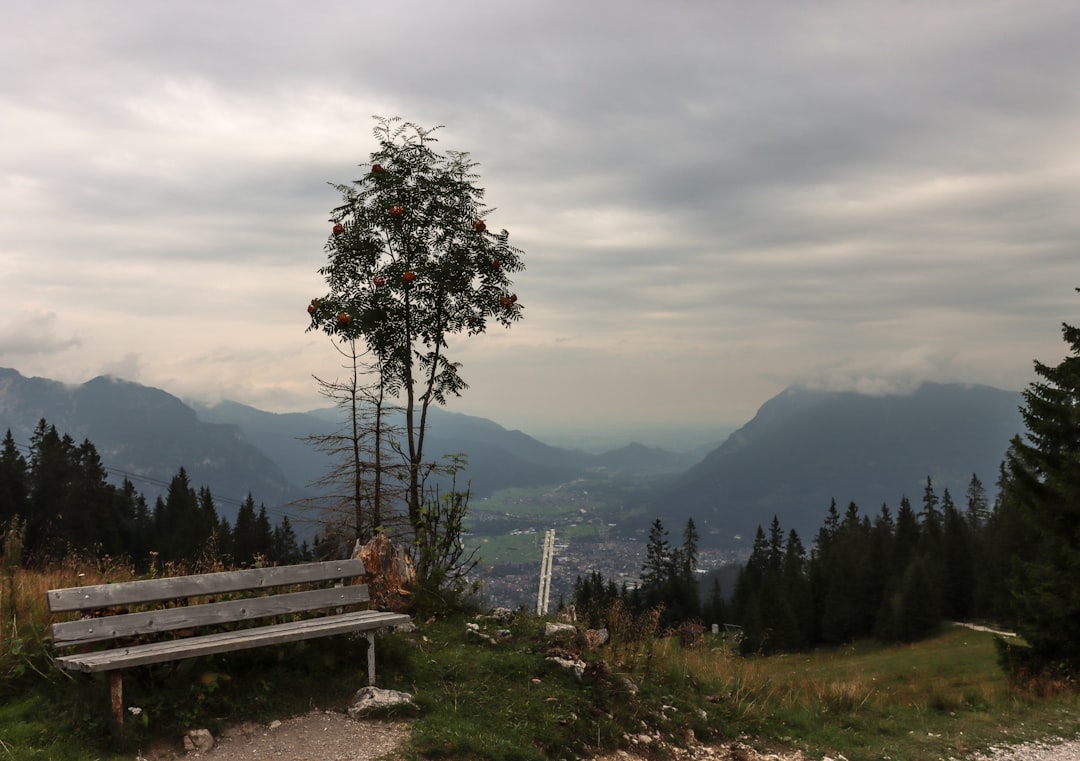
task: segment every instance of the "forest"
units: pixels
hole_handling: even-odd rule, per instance
[[[130,559],[141,572],[158,570],[168,564],[190,567],[201,562],[223,562],[238,567],[259,563],[290,563],[312,558],[313,552],[306,542],[299,542],[287,516],[272,524],[264,504],[257,507],[250,493],[241,504],[233,524],[219,514],[209,488],[194,488],[183,468],[171,479],[165,495],[156,498],[152,507],[126,476],[119,487],[108,481],[108,473],[94,445],[87,439],[80,444],[42,419],[35,428],[25,457],[8,430],[0,446],[0,528],[20,536],[21,555],[25,564],[44,564],[73,552]]]
[[[766,654],[801,650],[821,644],[840,644],[867,637],[908,643],[934,634],[943,621],[989,621],[1003,627],[1015,624],[1008,581],[1012,557],[1028,554],[1026,532],[1002,489],[992,504],[980,479],[973,473],[962,505],[958,505],[947,488],[939,497],[929,476],[918,508],[903,495],[895,512],[884,504],[872,519],[853,502],[841,514],[834,501],[810,546],[793,530],[785,532],[778,519],[757,530],[752,552],[739,572],[732,594],[722,595],[716,576],[708,589],[700,589],[696,571],[697,533],[692,520],[687,523],[681,546],[672,546],[660,518],[653,522],[640,587],[620,587],[595,575],[576,581],[573,600],[577,612],[599,627],[614,601],[635,612],[661,607],[661,621],[671,628],[695,621],[740,627],[742,651]]]

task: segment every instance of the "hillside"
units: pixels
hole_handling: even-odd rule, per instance
[[[114,473],[130,474],[139,489],[152,500],[182,466],[195,486],[207,485],[216,496],[235,503],[251,492],[257,501],[278,508],[307,494],[311,485],[326,473],[327,457],[304,439],[332,433],[340,427],[340,413],[334,409],[285,414],[268,413],[230,400],[209,406],[190,406],[165,391],[105,376],[72,387],[46,378],[26,378],[13,369],[0,368],[0,432],[10,428],[18,443],[26,446],[38,421],[43,418],[78,441],[88,439],[96,446],[103,461]],[[469,466],[462,475],[476,497],[484,497],[502,489],[557,484],[597,472],[605,479],[620,478],[622,473],[659,469],[674,473],[693,462],[686,456],[634,445],[598,455],[547,445],[520,431],[507,429],[487,419],[433,408],[430,412],[426,451],[432,459],[464,452]]]
[[[648,497],[649,513],[662,516],[670,527],[678,528],[692,516],[706,545],[749,544],[758,525],[767,525],[776,514],[785,530],[794,528],[808,540],[822,523],[831,500],[835,499],[841,511],[853,500],[864,513],[876,513],[883,503],[895,508],[903,494],[918,504],[929,476],[939,497],[947,487],[956,502],[962,502],[973,472],[991,493],[1010,438],[1024,430],[1019,411],[1021,395],[984,386],[926,383],[908,395],[869,396],[848,392],[823,392],[791,387],[764,404],[754,418],[672,484]]]
[[[0,368],[0,431],[11,430],[17,442],[26,445],[41,418],[79,442],[89,438],[112,473],[128,474],[138,489],[150,499],[163,492],[169,480],[183,467],[194,485],[208,487],[215,496],[232,504],[222,511],[231,518],[236,503],[249,493],[269,507],[282,506],[302,495],[271,458],[247,440],[236,426],[199,421],[194,411],[177,398],[161,390],[107,377],[99,377],[74,387],[43,378],[26,378],[14,370]]]

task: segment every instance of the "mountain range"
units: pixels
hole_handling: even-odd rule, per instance
[[[1010,439],[1023,431],[1021,394],[985,386],[924,383],[911,393],[875,396],[792,387],[766,402],[753,419],[675,481],[655,491],[649,499],[650,512],[683,522],[691,516],[708,543],[721,544],[750,540],[758,526],[767,527],[776,515],[785,531],[795,529],[808,545],[835,499],[842,514],[853,501],[863,514],[876,514],[884,503],[894,511],[905,495],[918,510],[929,478],[939,499],[946,489],[961,508],[973,474],[979,478],[991,498]]]
[[[754,418],[703,457],[632,444],[599,455],[550,446],[520,431],[509,430],[489,420],[433,408],[427,450],[433,457],[464,452],[469,462],[464,475],[476,498],[507,488],[552,485],[576,480],[610,491],[638,517],[619,528],[639,532],[658,516],[674,534],[692,516],[707,547],[747,543],[758,525],[767,526],[774,516],[808,540],[819,527],[833,498],[841,511],[853,500],[866,512],[876,512],[884,502],[895,507],[904,494],[917,503],[930,476],[940,496],[946,487],[960,503],[972,474],[977,474],[990,491],[1010,439],[1022,430],[1020,393],[980,386],[929,383],[906,395],[874,396],[791,387],[764,404]],[[277,415],[234,402],[194,407],[164,391],[104,376],[73,386],[0,368],[0,431],[10,428],[17,443],[26,446],[38,421],[44,419],[80,442],[84,437],[95,444],[104,464],[118,477],[129,476],[151,500],[183,466],[194,486],[208,486],[217,499],[232,506],[249,493],[269,507],[286,512],[327,469],[327,458],[303,439],[333,432],[341,425],[337,409]]]

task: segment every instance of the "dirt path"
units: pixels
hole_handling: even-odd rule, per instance
[[[201,759],[205,761],[258,761],[264,759],[279,759],[290,761],[392,761],[405,757],[399,752],[409,738],[410,724],[404,721],[354,720],[342,712],[314,711],[308,714],[268,725],[246,724],[230,729],[218,738],[210,751],[186,753],[178,747],[158,748],[137,755],[135,761],[177,761],[181,759]],[[674,761],[809,761],[801,751],[760,752],[741,742],[731,741],[714,745],[693,745],[689,748],[668,748],[669,757]],[[989,753],[970,756],[971,761],[1080,761],[1080,741],[1056,740],[998,748]],[[617,751],[596,758],[592,761],[645,761],[650,755],[643,745],[638,751]]]
[[[281,759],[291,761],[372,761],[397,758],[395,753],[409,737],[409,723],[400,721],[354,720],[342,712],[314,711],[308,714],[268,725],[246,724],[231,728],[217,738],[211,750],[185,753],[180,747],[157,748],[138,755],[135,761],[173,761],[177,759],[204,759],[208,761],[254,761],[264,759]]]

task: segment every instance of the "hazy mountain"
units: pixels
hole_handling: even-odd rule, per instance
[[[455,413],[433,407],[430,411],[425,447],[426,459],[461,453],[467,456],[467,468],[459,477],[459,486],[471,481],[474,496],[481,497],[507,487],[552,484],[576,478],[594,462],[594,456],[546,445],[519,431],[508,430],[487,419]],[[278,414],[266,412],[234,402],[224,402],[213,406],[196,408],[201,420],[233,424],[281,466],[291,482],[308,485],[324,475],[328,466],[327,456],[303,440],[307,437],[335,433],[342,425],[341,413],[334,409],[317,410],[306,413]]]
[[[245,439],[238,426],[200,422],[194,411],[177,398],[161,390],[107,377],[97,377],[81,385],[69,386],[49,379],[24,377],[15,370],[0,368],[0,433],[10,429],[17,443],[26,446],[39,420],[43,419],[79,443],[88,438],[95,446],[104,464],[112,471],[129,474],[137,489],[153,501],[183,466],[195,488],[207,486],[218,499],[224,501],[219,510],[230,517],[235,513],[235,503],[251,492],[256,500],[270,507],[283,505],[302,495],[265,453]]]
[[[834,497],[841,512],[854,500],[865,514],[876,514],[884,502],[894,509],[904,494],[918,507],[928,475],[940,497],[946,487],[960,504],[972,473],[977,473],[991,494],[1009,438],[1022,431],[1020,394],[981,386],[926,384],[910,395],[870,396],[790,388],[764,404],[753,419],[691,467],[691,456],[633,444],[598,455],[553,446],[485,419],[432,408],[430,415],[428,455],[467,454],[469,464],[463,476],[478,498],[503,488],[562,483],[585,476],[606,481],[624,498],[642,506],[648,521],[659,515],[676,538],[693,515],[705,546],[731,545],[736,534],[748,545],[758,525],[766,525],[778,514],[785,531],[794,527],[809,545]],[[74,387],[0,368],[0,431],[11,429],[18,443],[26,445],[37,422],[43,418],[78,441],[92,440],[108,468],[137,476],[136,487],[152,498],[183,465],[195,486],[207,485],[219,500],[240,500],[249,492],[269,507],[281,506],[302,495],[302,490],[325,473],[327,456],[303,441],[305,437],[330,433],[339,427],[337,409],[278,415],[229,401],[196,410],[164,391],[102,376]],[[663,486],[644,491],[662,475]]]
[[[302,497],[305,489],[326,473],[327,457],[304,439],[335,432],[342,424],[340,411],[331,408],[302,413],[274,414],[231,401],[193,408],[165,391],[102,376],[73,387],[49,379],[24,377],[15,370],[0,368],[0,432],[10,428],[18,444],[27,445],[38,421],[43,418],[78,441],[90,439],[111,471],[132,475],[138,489],[152,500],[183,466],[194,486],[208,486],[217,498],[235,502],[249,493],[272,508]],[[431,408],[425,452],[433,459],[460,452],[467,456],[467,466],[458,483],[470,482],[475,496],[485,496],[503,488],[561,483],[579,477],[587,470],[600,467],[613,473],[671,467],[679,456],[634,445],[599,456],[544,444],[518,430],[508,430],[487,419]]]
[[[662,517],[672,536],[680,535],[687,518],[693,516],[704,545],[729,545],[736,534],[748,545],[759,525],[766,527],[777,514],[785,532],[795,528],[807,545],[812,541],[834,497],[841,514],[853,500],[864,514],[875,515],[885,503],[894,511],[904,494],[919,508],[928,476],[939,499],[947,487],[956,504],[963,505],[971,475],[976,473],[991,496],[1010,438],[1024,430],[1020,415],[1021,395],[984,386],[926,384],[909,395],[874,396],[790,388],[764,404],[753,419],[686,473],[650,498],[648,514]]]

